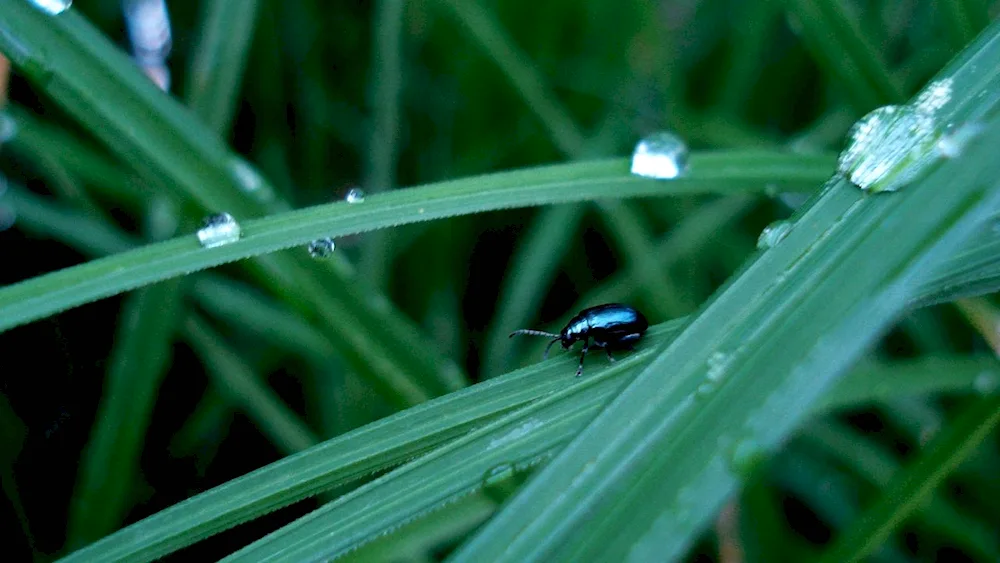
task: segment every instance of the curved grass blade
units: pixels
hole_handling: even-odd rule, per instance
[[[280,214],[244,223],[242,240],[215,248],[201,248],[193,236],[179,237],[42,276],[0,289],[0,331],[85,303],[168,278],[225,263],[307,243],[322,236],[336,237],[392,226],[483,211],[607,197],[661,196],[683,193],[744,191],[758,189],[766,179],[782,178],[805,189],[829,172],[830,158],[770,153],[725,153],[693,154],[687,178],[665,183],[630,176],[627,161],[620,159],[536,168],[439,183],[370,196],[362,207],[339,202]]]

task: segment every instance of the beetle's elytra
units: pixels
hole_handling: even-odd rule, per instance
[[[576,341],[584,341],[576,377],[582,376],[584,359],[591,344],[604,349],[609,360],[613,362],[612,349],[632,349],[633,345],[640,339],[648,327],[648,322],[642,313],[630,306],[621,304],[605,304],[585,309],[571,319],[559,334],[529,329],[517,330],[511,333],[510,337],[520,334],[548,337],[552,339],[546,348],[544,356],[546,359],[553,344],[559,341],[564,349],[569,349]]]

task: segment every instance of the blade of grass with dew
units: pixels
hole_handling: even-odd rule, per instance
[[[567,373],[571,372],[576,359],[568,355],[512,372],[462,391],[433,400],[323,443],[301,454],[281,460],[160,512],[69,556],[66,561],[147,560],[167,554],[234,525],[363,476],[398,464],[446,443],[478,426],[566,387]],[[673,321],[652,329],[647,338],[650,349],[677,332],[684,322]],[[858,386],[849,374],[841,384],[851,395]],[[906,395],[906,378],[900,377],[897,394]],[[483,476],[475,473],[468,486],[473,487]],[[934,391],[917,385],[916,392]],[[893,377],[888,367],[886,377]],[[862,404],[868,399],[857,397]]]
[[[248,57],[260,4],[258,0],[206,0],[201,3],[199,33],[192,51],[184,92],[186,103],[205,123],[213,131],[223,136],[230,128],[236,108],[236,101]]]
[[[861,560],[883,543],[901,523],[912,514],[951,471],[977,447],[1000,424],[1000,394],[976,399],[964,408],[959,416],[949,424],[948,428],[932,442],[916,461],[905,468],[875,504],[868,508],[857,522],[836,539],[834,544],[824,552],[821,562],[852,562]]]
[[[145,435],[152,413],[160,382],[169,366],[172,339],[180,306],[179,281],[169,281],[138,290],[125,300],[100,404],[90,438],[81,460],[76,489],[71,500],[66,545],[70,548],[78,548],[102,537],[118,528],[127,514],[129,500],[136,482],[136,475]]]
[[[128,527],[84,549],[69,555],[65,561],[149,560],[164,555],[224,529],[328,489],[403,462],[453,439],[504,414],[566,387],[566,375],[575,359],[564,357],[516,371],[480,384],[427,402],[325,442],[303,453],[286,458],[187,500]],[[664,326],[664,337],[677,328],[677,323]]]
[[[287,454],[303,451],[318,443],[318,439],[302,420],[269,388],[258,377],[241,359],[206,322],[195,314],[188,314],[182,323],[182,330],[186,338],[205,362],[212,380],[223,394],[234,404],[240,405],[242,409],[268,438]]]
[[[0,331],[85,303],[163,279],[302,244],[323,236],[337,237],[380,228],[490,210],[576,201],[610,196],[617,197],[659,196],[686,193],[736,193],[760,189],[762,178],[777,178],[806,190],[830,170],[828,158],[770,153],[741,152],[692,155],[689,175],[668,184],[629,175],[627,160],[619,159],[543,167],[450,181],[370,196],[362,207],[339,202],[278,214],[244,223],[242,240],[216,248],[202,248],[192,236],[180,237],[44,275],[0,289]]]
[[[503,508],[479,533],[453,556],[456,561],[620,558],[624,557],[672,559],[680,556],[745,472],[761,455],[786,439],[812,403],[906,307],[921,279],[959,248],[1000,205],[999,166],[988,154],[991,143],[1000,141],[1000,123],[992,121],[988,134],[957,159],[942,162],[900,193],[871,198],[842,179],[833,179],[820,197],[803,209],[788,237],[750,262],[607,409]],[[983,119],[994,114],[998,103],[993,86],[1000,77],[1000,28],[994,26],[939,76],[951,78],[954,96],[935,117],[938,124]]]
[[[211,213],[224,209],[240,219],[262,215],[267,210],[252,194],[273,193],[269,184],[246,162],[233,154],[184,108],[154,87],[131,62],[72,9],[52,18],[24,2],[0,4],[0,47],[38,86],[152,182],[193,199]],[[407,318],[393,308],[372,305],[377,298],[364,288],[352,283],[345,264],[333,268],[344,259],[336,255],[327,261],[327,276],[320,282],[315,263],[304,254],[264,257],[246,265],[277,294],[317,317],[334,336],[331,340],[358,373],[363,375],[398,405],[412,404],[448,390],[456,372],[460,371],[454,363],[434,352]],[[66,56],[48,57],[49,52],[62,52]],[[282,208],[284,202],[274,201],[271,208]]]
[[[403,26],[406,4],[403,0],[376,0],[374,8],[371,55],[372,65],[371,79],[369,84],[371,120],[370,135],[368,141],[364,188],[372,193],[395,188],[400,118],[400,99],[404,81],[403,72]],[[364,242],[364,247],[359,268],[362,277],[375,287],[382,288],[385,284],[387,271],[392,264],[386,259],[393,254],[386,247],[392,243],[391,233],[375,232],[368,235]]]
[[[810,425],[797,437],[800,442],[812,445],[850,469],[858,476],[877,487],[884,489],[891,485],[894,476],[899,472],[899,461],[881,446],[846,425],[833,421],[821,421]],[[1000,547],[989,526],[960,511],[945,494],[931,494],[926,503],[920,508],[914,518],[926,527],[936,531],[972,554],[987,560],[1000,560]]]
[[[890,103],[898,103],[906,98],[902,87],[891,73],[870,39],[870,35],[861,29],[860,25],[852,15],[847,13],[844,3],[838,1],[818,0],[791,0],[785,5],[793,24],[793,28],[816,58],[837,80],[837,84],[844,88],[856,111],[865,113],[878,106]]]

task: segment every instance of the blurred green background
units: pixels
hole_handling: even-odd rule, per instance
[[[258,0],[242,81],[234,79],[234,97],[201,98],[203,105],[221,104],[214,124],[230,146],[252,161],[295,208],[334,201],[356,185],[370,192],[562,161],[626,155],[640,136],[656,130],[674,130],[695,150],[726,148],[783,148],[802,153],[835,153],[852,122],[878,105],[905,100],[986,25],[997,8],[984,0],[910,1],[705,0],[550,2],[464,0],[344,2]],[[180,307],[198,311],[202,325],[190,325],[174,311],[161,317],[168,347],[152,355],[164,370],[135,419],[141,453],[114,494],[117,503],[91,524],[71,515],[83,453],[114,375],[114,351],[132,325],[121,296],[86,305],[0,334],[0,459],[5,497],[0,510],[8,560],[46,560],[308,445],[386,416],[399,407],[356,376],[324,342],[276,343],[263,324],[240,307],[240,298],[270,304],[265,291],[236,266],[223,266],[201,299],[184,297]],[[770,222],[787,217],[801,200],[779,194],[780,186],[763,185],[752,198],[695,196],[507,211],[431,222],[337,240],[337,253],[357,268],[356,283],[378,288],[427,335],[438,353],[459,363],[472,383],[538,360],[538,347],[505,338],[516,327],[556,329],[600,287],[646,284],[629,298],[655,323],[692,313],[754,251],[758,234]],[[739,515],[735,526],[724,518],[691,553],[691,560],[736,561],[727,551],[735,542],[749,561],[769,552],[792,562],[815,552],[877,495],[881,485],[950,419],[954,397],[891,400],[824,419],[795,439],[743,492],[771,513]],[[139,238],[149,238],[156,197],[122,197],[64,163],[78,153],[103,158],[121,176],[128,166],[15,71],[9,82],[7,114],[18,130],[0,146],[0,171],[24,198],[44,197],[50,205],[97,217]],[[985,561],[999,554],[1000,442],[995,432],[941,493],[938,516],[909,520],[878,561]],[[935,354],[989,353],[989,349],[954,306],[941,305],[912,312],[873,353],[873,358],[905,360]],[[211,370],[243,370],[263,380],[308,427],[298,442],[275,438],[213,388]],[[21,222],[0,233],[0,283],[8,284],[82,262],[92,256]],[[192,72],[212,1],[170,0],[172,92],[190,99],[198,84]],[[308,499],[169,556],[168,560],[219,558],[319,505]],[[489,509],[471,512],[418,550],[426,561],[443,557],[512,490],[487,494]],[[77,0],[72,7],[128,51],[121,3],[114,0]],[[689,235],[665,260],[644,253],[680,228]],[[193,231],[201,215],[191,208],[166,206],[181,232]],[[221,355],[190,344],[199,330],[226,347]],[[737,533],[749,519],[769,535]],[[876,60],[866,68],[843,42]],[[53,218],[72,233],[76,215]],[[201,278],[190,275],[179,282],[185,292]]]

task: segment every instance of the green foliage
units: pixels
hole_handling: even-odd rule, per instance
[[[907,3],[816,0],[693,3],[381,1],[336,7],[312,0],[171,2],[175,97],[154,87],[119,43],[120,3],[101,0],[50,17],[25,0],[0,2],[0,48],[14,69],[0,119],[0,222],[13,211],[14,227],[0,233],[5,268],[0,269],[0,471],[14,556],[72,561],[148,561],[172,554],[229,560],[486,561],[716,560],[721,561],[931,561],[959,554],[979,562],[1000,557],[999,483],[997,313],[990,296],[950,303],[1000,290],[1000,236],[992,223],[1000,203],[1000,29],[982,0]],[[958,152],[908,155],[931,166],[896,194],[865,194],[833,172],[851,122],[878,106],[916,98],[933,81],[948,81],[948,99],[935,114],[932,136],[974,132]],[[538,362],[545,340],[508,340],[510,330],[529,327],[557,331],[584,306],[632,302],[653,322],[634,352],[588,355],[583,378],[573,379],[576,352]],[[663,182],[634,176],[625,157],[642,134],[670,128],[692,146],[682,177]],[[193,234],[202,216],[224,210],[243,227],[240,241],[204,249]],[[329,236],[338,246],[328,260],[311,259],[304,245]],[[792,226],[778,243],[757,243],[762,228],[779,219]],[[340,200],[354,184],[368,192],[362,204]]]

